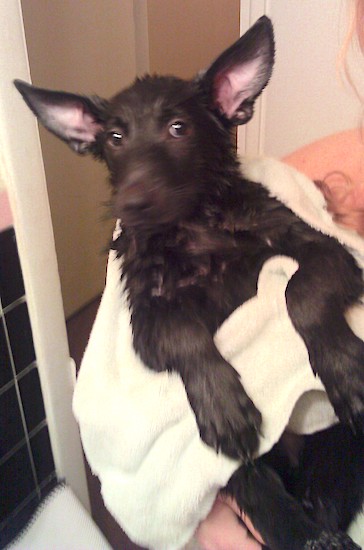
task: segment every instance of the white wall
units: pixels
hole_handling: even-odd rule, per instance
[[[240,152],[251,154],[263,153],[277,157],[285,155],[304,145],[324,136],[347,129],[357,127],[361,124],[362,112],[360,103],[350,86],[342,81],[337,69],[338,61],[345,36],[348,30],[348,17],[351,0],[253,0],[249,1],[241,0],[241,15],[242,33],[258,17],[264,13],[272,18],[275,30],[276,50],[276,62],[272,78],[256,111],[256,116],[246,129],[240,131]],[[364,63],[362,56],[351,55],[354,71],[359,82],[363,75]]]

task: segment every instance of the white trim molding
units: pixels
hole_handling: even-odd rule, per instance
[[[241,157],[246,156],[254,156],[263,154],[264,148],[265,108],[266,110],[265,97],[264,93],[259,97],[255,104],[255,113],[253,118],[248,124],[238,128],[238,136],[237,140],[238,148],[238,153]],[[269,15],[270,0],[240,0],[240,35],[243,35],[255,21],[264,15]]]

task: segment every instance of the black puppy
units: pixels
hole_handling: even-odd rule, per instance
[[[273,550],[351,549],[358,548],[343,532],[363,501],[364,491],[363,443],[364,411],[364,343],[351,332],[344,315],[347,307],[357,302],[363,292],[362,274],[352,256],[335,240],[310,228],[261,186],[244,179],[229,130],[235,125],[246,123],[252,118],[254,102],[270,78],[274,60],[273,30],[269,19],[263,17],[238,41],[222,54],[207,71],[190,82],[172,77],[146,76],[108,101],[99,98],[42,90],[17,81],[16,87],[43,124],[78,153],[88,152],[105,161],[110,171],[114,216],[121,219],[122,235],[112,244],[123,258],[123,272],[130,306],[135,350],[150,369],[175,371],[180,374],[203,441],[230,456],[242,458],[242,467],[233,475],[226,490],[233,495]],[[234,309],[256,294],[258,274],[267,258],[282,254],[297,259],[299,268],[287,286],[286,297],[290,319],[307,346],[312,368],[321,378],[342,425],[315,437],[303,438],[298,465],[294,470],[286,461],[285,439],[266,457],[252,462],[258,443],[261,415],[240,383],[238,374],[223,358],[214,345],[213,334]]]

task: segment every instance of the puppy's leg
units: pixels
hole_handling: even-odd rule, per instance
[[[360,434],[354,435],[348,426],[337,425],[329,429],[306,437],[306,442],[302,454],[298,476],[298,481],[294,493],[301,502],[308,515],[327,529],[334,531],[339,529],[346,531],[355,516],[362,508],[364,501],[364,436]]]
[[[266,544],[271,550],[361,550],[345,533],[331,533],[312,521],[305,513],[301,505],[290,495],[286,491],[278,475],[260,459],[253,464],[243,466],[234,473],[227,486],[225,491],[235,499],[242,510],[248,515],[254,526],[258,530]]]
[[[145,364],[157,371],[166,370],[178,372],[184,383],[188,399],[195,415],[202,440],[217,450],[221,450],[229,456],[245,460],[253,455],[258,445],[258,435],[261,422],[261,416],[241,385],[238,373],[222,357],[215,346],[212,335],[196,308],[196,300],[189,301],[186,297],[177,304],[158,298],[133,309],[132,320],[135,347]]]
[[[299,263],[299,268],[288,284],[286,292],[287,308],[293,324],[307,346],[312,369],[322,380],[334,409],[340,420],[354,428],[364,429],[364,344],[351,330],[345,319],[345,309],[357,301],[363,292],[362,273],[349,253],[335,242],[328,239],[322,243],[305,243],[295,255]]]

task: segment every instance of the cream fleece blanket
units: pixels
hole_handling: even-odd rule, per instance
[[[216,453],[200,440],[194,416],[188,402],[180,377],[175,374],[153,372],[144,366],[133,350],[129,311],[120,281],[120,262],[111,251],[109,259],[106,287],[80,370],[74,396],[74,413],[79,422],[84,449],[92,470],[101,480],[103,498],[108,509],[132,540],[145,547],[160,550],[180,549],[190,540],[198,524],[208,513],[219,489],[223,487],[238,466],[238,462]],[[260,273],[257,296],[238,308],[218,330],[215,340],[220,352],[239,371],[244,386],[263,416],[263,432],[259,450],[260,454],[267,452],[287,427],[297,433],[310,433],[324,428],[337,421],[319,379],[312,374],[305,345],[292,326],[286,310],[285,291],[288,281],[299,266],[292,258],[278,256],[267,261]],[[271,159],[254,159],[244,163],[245,176],[262,184],[310,225],[337,238],[352,251],[361,263],[364,256],[364,241],[354,233],[336,226],[325,209],[323,197],[310,180],[286,165]],[[349,313],[350,321],[356,333],[364,338],[364,315],[361,307],[357,307]]]

